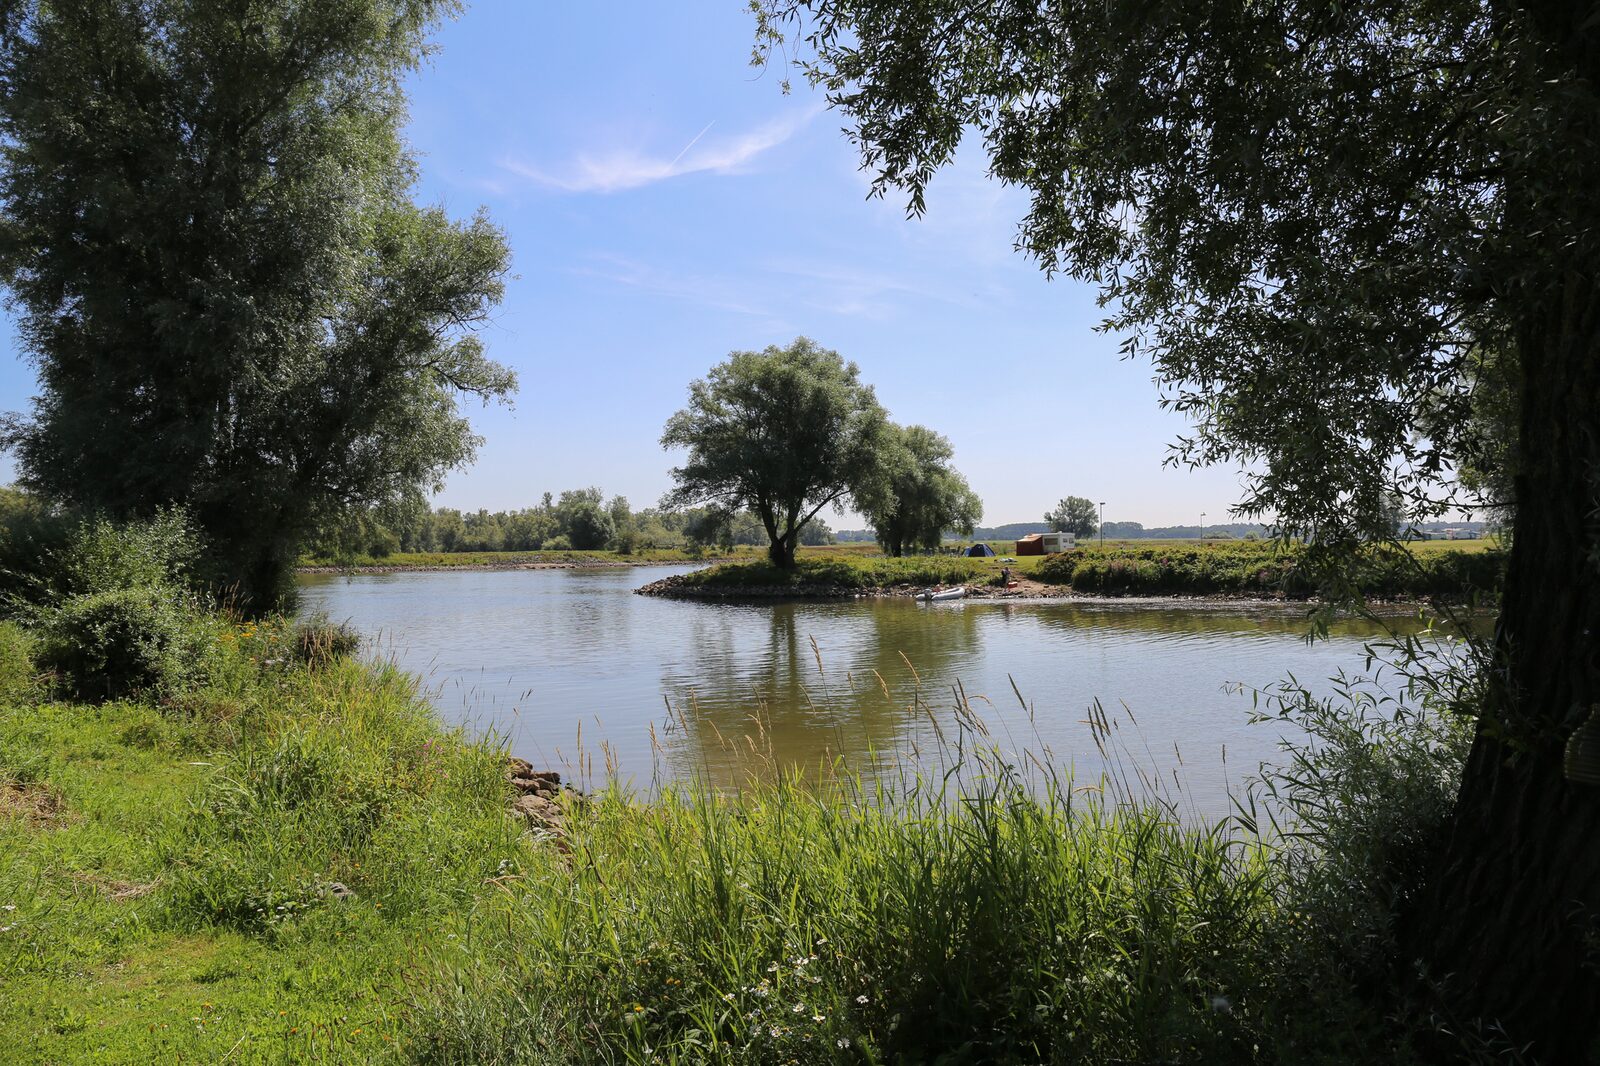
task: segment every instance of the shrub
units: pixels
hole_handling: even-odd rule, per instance
[[[89,595],[150,586],[183,587],[201,550],[199,539],[182,511],[168,509],[147,520],[119,523],[100,517],[81,522],[66,546],[54,556],[48,569],[56,592],[61,595]]]
[[[641,545],[642,537],[637,530],[630,528],[618,531],[613,541],[614,549],[618,554],[625,556],[632,555]]]
[[[359,633],[345,623],[333,623],[322,613],[295,624],[292,640],[293,654],[297,661],[313,665],[323,665],[355,655],[362,641]]]
[[[0,622],[0,703],[16,703],[25,701],[40,689],[40,678],[34,663],[34,642],[28,633],[14,622]]]
[[[58,672],[78,698],[94,701],[144,695],[158,697],[171,696],[203,676],[209,651],[210,626],[180,594],[165,586],[151,585],[74,596],[43,615],[40,661]]]
[[[1280,1010],[1307,1031],[1363,1039],[1351,1025],[1367,1025],[1366,1040],[1404,1040],[1410,984],[1398,930],[1419,904],[1424,880],[1445,840],[1472,737],[1472,709],[1480,704],[1479,679],[1462,644],[1425,645],[1413,639],[1398,645],[1374,646],[1369,651],[1399,670],[1403,683],[1394,690],[1372,678],[1335,677],[1335,694],[1320,699],[1291,681],[1265,693],[1262,721],[1285,732],[1283,763],[1263,766],[1240,820],[1249,833],[1270,819],[1287,920],[1276,924],[1270,948],[1282,966]],[[1403,1028],[1385,1034],[1380,1027],[1397,1023]]]
[[[556,551],[568,551],[572,550],[572,541],[564,534],[558,534],[545,541],[541,550]]]

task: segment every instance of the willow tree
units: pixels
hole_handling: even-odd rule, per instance
[[[950,462],[954,452],[947,438],[923,426],[898,427],[891,424],[881,456],[888,477],[883,494],[864,514],[886,554],[902,557],[907,549],[933,550],[940,546],[947,531],[969,536],[983,512],[981,500]]]
[[[174,503],[188,507],[212,544],[217,577],[252,607],[269,607],[283,591],[302,541],[350,510],[414,494],[472,456],[477,441],[457,407],[461,394],[501,397],[514,383],[468,333],[499,298],[508,255],[501,234],[482,216],[462,224],[411,200],[414,170],[399,134],[405,111],[401,80],[423,57],[427,32],[455,5],[435,0],[240,0],[219,4],[168,0],[24,1],[0,7],[0,263],[41,388],[32,411],[8,426],[24,483],[52,498],[116,516],[148,515]]]
[[[1168,404],[1191,417],[1196,431],[1176,444],[1180,460],[1241,463],[1246,475],[1243,514],[1274,515],[1283,531],[1313,539],[1325,561],[1349,556],[1365,533],[1382,534],[1388,502],[1398,494],[1413,521],[1467,503],[1450,471],[1483,451],[1470,432],[1479,384],[1510,376],[1516,428],[1513,542],[1474,745],[1429,896],[1409,919],[1411,939],[1456,1020],[1497,1023],[1548,1062],[1583,1061],[1600,1037],[1600,970],[1593,964],[1600,917],[1600,786],[1563,759],[1600,727],[1600,27],[1591,5],[1544,0],[1236,0],[1199,4],[1120,0],[925,0],[770,0],[759,5],[763,45],[798,41],[802,66],[844,116],[880,195],[893,189],[921,213],[925,188],[963,142],[986,153],[992,175],[1030,197],[1018,242],[1047,269],[1096,283],[1128,353],[1151,358]]]
[[[860,381],[858,366],[802,336],[788,346],[736,352],[690,386],[688,406],[670,418],[661,439],[662,447],[688,449],[685,463],[671,472],[676,484],[663,503],[672,508],[709,505],[722,520],[747,509],[759,519],[768,539],[770,561],[781,568],[792,569],[802,528],[825,508],[854,501],[864,511],[883,495],[886,471],[878,453],[886,441],[887,418],[872,389]]]

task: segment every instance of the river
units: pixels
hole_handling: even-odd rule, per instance
[[[721,786],[782,767],[814,768],[837,759],[869,779],[947,766],[959,744],[994,746],[1029,768],[1043,762],[1079,784],[1092,783],[1117,764],[1155,779],[1186,809],[1208,817],[1227,813],[1229,792],[1278,751],[1279,727],[1249,722],[1252,699],[1236,685],[1266,687],[1291,674],[1313,691],[1327,692],[1331,676],[1367,670],[1364,646],[1379,630],[1353,621],[1308,645],[1303,606],[968,601],[928,605],[897,599],[726,606],[637,596],[633,590],[685,566],[598,569],[434,572],[302,577],[303,610],[350,623],[368,637],[368,647],[423,677],[444,719],[504,738],[512,753],[595,784],[614,774],[638,787],[699,775]],[[1109,764],[1085,723],[1097,699],[1112,727]],[[988,737],[963,724],[962,705],[982,721]]]

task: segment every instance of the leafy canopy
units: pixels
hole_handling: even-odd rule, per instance
[[[1085,497],[1069,496],[1060,501],[1054,509],[1043,516],[1052,531],[1071,532],[1080,537],[1091,537],[1098,531],[1099,527],[1096,504]]]
[[[1031,196],[1018,243],[1047,269],[1097,283],[1126,353],[1151,357],[1167,403],[1193,419],[1196,432],[1176,443],[1175,462],[1237,462],[1246,468],[1242,514],[1274,516],[1284,532],[1345,544],[1382,529],[1385,490],[1398,490],[1413,521],[1477,502],[1450,474],[1486,446],[1474,437],[1476,392],[1506,377],[1498,368],[1521,301],[1548,291],[1550,248],[1577,262],[1599,194],[1578,181],[1586,140],[1561,126],[1561,109],[1537,102],[1567,60],[1539,44],[1530,17],[1475,0],[1154,4],[1124,0],[999,0],[979,5],[943,0],[908,5],[885,0],[760,0],[757,61],[795,43],[803,71],[843,115],[879,195],[898,188],[920,214],[928,184],[964,142],[982,145],[994,176]]]
[[[689,405],[669,419],[660,442],[664,448],[687,448],[686,462],[672,471],[675,486],[662,503],[669,508],[709,505],[728,515],[749,509],[760,521],[769,541],[769,557],[779,566],[792,566],[800,530],[824,508],[853,500],[865,511],[884,494],[884,476],[878,453],[887,433],[887,418],[871,387],[860,383],[858,367],[803,336],[787,346],[736,352],[689,387]]]
[[[487,359],[470,330],[499,298],[508,255],[502,236],[482,215],[465,225],[410,199],[415,170],[398,133],[406,115],[401,80],[423,57],[427,32],[455,5],[434,0],[242,0],[236,3],[100,0],[58,5],[34,0],[5,5],[0,27],[0,263],[42,389],[30,417],[12,420],[7,433],[25,483],[52,498],[118,516],[148,515],[175,503],[190,510],[217,554],[218,576],[260,606],[282,591],[302,540],[349,509],[414,493],[472,457],[477,441],[456,405],[459,394],[500,398],[514,386],[511,373]]]
[[[891,556],[901,557],[909,549],[933,550],[940,546],[946,531],[969,535],[982,515],[982,504],[963,476],[949,464],[954,452],[947,438],[923,426],[898,427],[890,424],[884,462],[888,477],[887,490],[866,516],[884,550]]]

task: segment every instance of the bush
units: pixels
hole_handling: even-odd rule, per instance
[[[637,530],[631,528],[618,531],[613,542],[614,549],[619,555],[628,556],[633,554],[641,545],[641,535]]]
[[[118,524],[103,517],[82,521],[64,549],[56,553],[49,568],[55,591],[61,595],[89,595],[149,586],[183,587],[201,550],[200,541],[182,511],[168,510],[146,520]]]
[[[40,678],[34,663],[32,638],[22,627],[13,622],[0,622],[0,704],[20,703],[35,695],[40,687]]]
[[[1414,639],[1395,645],[1378,645],[1368,650],[1397,669],[1403,682],[1393,691],[1373,678],[1334,678],[1335,694],[1320,699],[1291,681],[1264,694],[1262,721],[1285,732],[1283,763],[1263,766],[1240,821],[1251,834],[1272,822],[1270,836],[1280,841],[1271,861],[1280,869],[1285,920],[1275,926],[1270,949],[1282,966],[1280,1010],[1306,1031],[1338,1034],[1353,1041],[1406,1041],[1408,1024],[1435,1025],[1438,1020],[1406,1017],[1413,973],[1408,971],[1398,931],[1421,903],[1424,880],[1444,844],[1473,733],[1472,709],[1480,705],[1482,673],[1473,669],[1464,645],[1425,646]]]
[[[307,664],[322,665],[353,656],[360,649],[361,639],[359,633],[345,623],[332,623],[325,615],[320,614],[295,624],[293,635],[293,653],[296,660]]]
[[[572,543],[568,537],[564,534],[558,534],[545,541],[541,550],[554,551],[568,551],[572,550]]]
[[[175,590],[158,584],[74,596],[43,615],[40,661],[59,673],[77,698],[94,701],[139,696],[168,697],[203,677],[210,644],[210,626]]]

